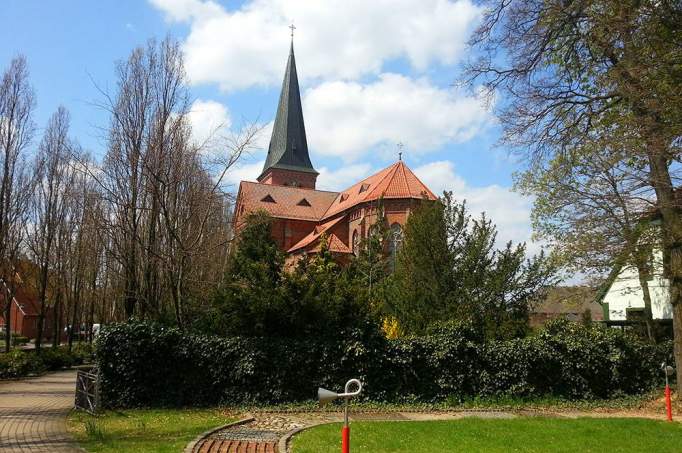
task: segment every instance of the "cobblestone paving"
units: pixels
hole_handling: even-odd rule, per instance
[[[254,413],[254,420],[245,424],[233,426],[213,433],[196,445],[194,453],[261,453],[277,452],[277,445],[279,439],[289,432],[303,427],[330,422],[340,422],[344,419],[342,412],[269,413]],[[503,418],[511,418],[515,415],[503,412],[477,411],[451,413],[412,413],[396,412],[356,413],[351,415],[351,420],[447,420],[468,417]]]
[[[271,416],[260,416],[248,423],[234,426],[215,432],[198,444],[194,451],[199,453],[275,453],[277,449],[277,443],[279,438],[291,430],[305,425],[288,417],[269,415]]]
[[[0,382],[0,453],[66,453],[83,452],[73,442],[66,430],[66,417],[69,411],[73,407],[76,376],[76,371],[70,370],[49,374],[41,377],[15,381]]]

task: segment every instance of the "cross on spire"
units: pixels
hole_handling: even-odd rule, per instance
[[[294,34],[294,30],[296,29],[295,25],[293,23],[288,27],[291,31],[291,38],[293,39]]]
[[[399,150],[398,154],[399,158],[399,161],[402,161],[402,157],[404,145],[402,142],[399,142],[397,145],[398,150]]]

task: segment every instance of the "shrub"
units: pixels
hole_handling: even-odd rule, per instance
[[[28,343],[30,338],[12,333],[12,344],[15,345],[24,345]]]
[[[8,353],[4,353],[0,354],[0,379],[4,379],[15,378],[25,376],[32,374],[38,374],[45,371],[45,366],[42,360],[33,352],[26,352],[18,350],[14,350]]]
[[[43,348],[39,354],[34,351],[13,350],[9,353],[0,353],[0,379],[15,378],[56,370],[82,364],[84,359],[92,355],[89,348],[75,348],[73,352],[68,352],[67,348],[60,348],[56,349],[48,348]]]
[[[661,374],[657,366],[673,351],[670,344],[652,345],[617,331],[562,321],[553,323],[533,337],[503,341],[484,341],[467,325],[441,325],[422,337],[388,340],[366,327],[339,332],[335,338],[280,339],[276,338],[222,338],[184,333],[177,329],[144,322],[111,325],[102,330],[97,342],[96,355],[101,374],[104,403],[113,407],[211,405],[222,403],[280,403],[313,399],[318,386],[336,389],[350,377],[359,377],[365,384],[363,398],[378,401],[417,401],[432,402],[455,398],[461,400],[479,397],[526,397],[601,398],[640,393],[660,384]]]
[[[48,348],[43,348],[39,355],[45,366],[49,370],[58,370],[62,368],[74,366],[76,360],[74,356],[65,349],[60,348],[56,349]]]

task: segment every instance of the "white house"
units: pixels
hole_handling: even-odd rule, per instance
[[[617,274],[612,280],[601,301],[605,308],[609,321],[627,321],[629,312],[640,311],[644,309],[643,291],[639,281],[638,273],[636,267],[628,265],[616,270]],[[652,313],[653,319],[665,320],[672,319],[672,307],[669,300],[669,280],[663,277],[663,256],[661,251],[656,251],[653,256],[652,277],[647,281],[651,297]]]

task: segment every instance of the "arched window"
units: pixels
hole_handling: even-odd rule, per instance
[[[359,251],[359,235],[357,230],[355,230],[352,235],[352,249],[353,253],[357,256]]]
[[[389,243],[389,250],[393,256],[399,249],[402,243],[403,238],[401,225],[397,223],[393,223],[390,228]]]

